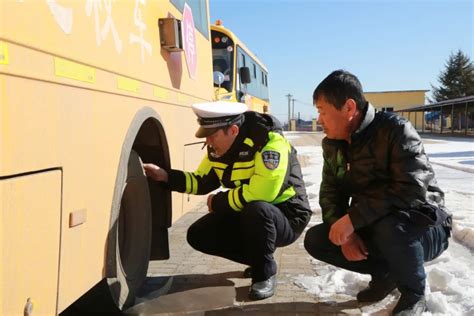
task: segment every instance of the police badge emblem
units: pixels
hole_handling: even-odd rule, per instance
[[[279,164],[280,157],[280,153],[275,151],[264,151],[262,154],[263,161],[266,168],[270,170],[273,170],[277,168]]]

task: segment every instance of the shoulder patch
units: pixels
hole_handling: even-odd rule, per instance
[[[273,170],[277,168],[279,164],[280,160],[280,153],[275,151],[264,151],[263,153],[262,151],[262,156],[265,167],[270,170]]]

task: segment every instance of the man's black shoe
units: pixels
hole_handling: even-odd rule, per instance
[[[357,300],[360,302],[374,302],[382,300],[396,288],[396,284],[394,280],[392,280],[389,276],[382,279],[375,279],[369,282],[369,286],[361,291],[357,295]]]
[[[263,281],[252,283],[251,288],[250,286],[249,298],[253,300],[259,300],[267,298],[273,296],[276,284],[276,275],[272,275],[269,279]]]
[[[393,316],[416,316],[421,315],[427,309],[425,296],[418,297],[411,295],[402,294],[395,307],[393,311]]]
[[[252,267],[247,267],[244,271],[243,274],[245,279],[246,278],[251,278],[252,276]]]

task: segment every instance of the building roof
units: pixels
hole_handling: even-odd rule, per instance
[[[463,97],[447,100],[442,101],[425,105],[421,105],[416,107],[398,110],[394,112],[415,112],[427,110],[435,108],[439,108],[441,107],[467,103],[472,102],[474,102],[474,94],[473,96],[469,96]]]
[[[393,90],[391,91],[367,91],[363,93],[367,93],[374,94],[391,93],[410,92],[427,92],[431,90]]]

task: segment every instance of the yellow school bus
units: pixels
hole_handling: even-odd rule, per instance
[[[218,20],[215,25],[211,25],[212,49],[213,61],[215,98],[221,100],[244,102],[249,106],[249,109],[264,113],[269,111],[268,76],[268,71],[266,67],[239,39],[233,32],[223,26],[222,22]],[[217,79],[221,77],[220,81]]]
[[[202,156],[201,147],[193,136],[198,125],[190,107],[191,103],[211,101],[214,97],[212,73],[212,55],[208,4],[207,0],[112,1],[108,0],[0,0],[0,240],[1,255],[0,278],[0,315],[52,315],[60,313],[90,288],[106,279],[115,303],[122,309],[133,303],[136,292],[146,276],[149,259],[168,259],[167,228],[197,201],[168,191],[162,186],[148,182],[143,172],[142,162],[153,162],[165,168],[194,169]]]

